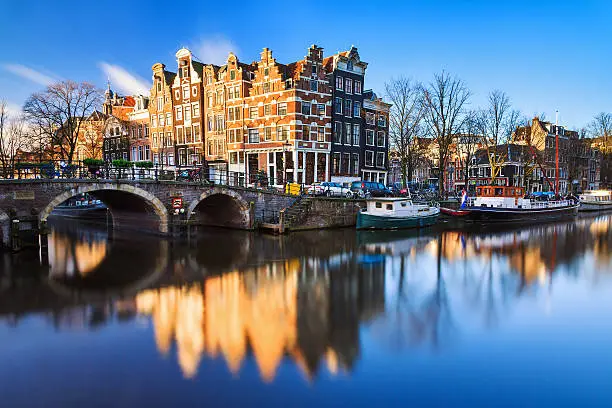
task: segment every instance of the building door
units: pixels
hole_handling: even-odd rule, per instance
[[[321,182],[326,181],[327,181],[326,168],[327,155],[322,153],[318,153],[317,166],[317,181]]]
[[[309,185],[313,184],[314,180],[314,166],[315,156],[314,152],[307,152],[306,155],[306,159],[305,180],[305,184]]]
[[[258,154],[247,154],[248,171],[249,183],[254,183],[256,180],[256,175],[258,171],[259,168],[258,163]]]

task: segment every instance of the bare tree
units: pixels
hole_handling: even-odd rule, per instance
[[[601,138],[601,143],[598,143],[600,151],[602,152],[600,176],[602,181],[606,186],[612,179],[612,113],[601,112],[595,116],[589,126],[592,137]]]
[[[457,150],[459,154],[459,158],[463,164],[465,189],[468,191],[469,183],[469,174],[471,162],[480,144],[480,137],[478,134],[477,118],[478,112],[471,110],[466,113],[461,133],[457,135]]]
[[[520,112],[511,108],[511,102],[508,96],[503,91],[495,90],[489,94],[488,101],[489,105],[486,109],[482,109],[479,113],[477,123],[478,129],[481,136],[481,143],[486,150],[491,170],[491,183],[494,183],[494,181],[499,174],[503,165],[507,158],[507,152],[499,150],[499,146],[509,142],[513,131],[517,128],[521,120]]]
[[[602,138],[603,145],[603,149],[606,153],[610,149],[612,149],[612,113],[601,112],[595,116],[589,126],[592,137]]]
[[[19,153],[24,147],[26,143],[28,129],[24,121],[22,116],[9,116],[6,101],[0,101],[0,161],[1,171],[0,176],[4,178],[12,178],[14,173],[15,162]]]
[[[444,185],[446,166],[449,158],[451,146],[454,142],[455,136],[463,126],[464,116],[464,108],[470,96],[470,93],[463,81],[443,71],[442,73],[434,75],[434,79],[427,88],[423,89],[423,101],[425,109],[424,117],[427,130],[437,144],[440,170],[439,179],[440,192],[444,194]]]
[[[424,115],[424,106],[422,102],[421,85],[403,77],[397,79],[393,79],[389,82],[385,84],[385,88],[387,97],[392,104],[389,117],[390,133],[390,143],[392,147],[396,152],[400,161],[402,181],[403,186],[407,186],[408,181],[412,179],[413,172],[420,155],[421,149],[417,138],[422,130],[421,122]]]
[[[60,150],[61,158],[72,163],[81,129],[86,119],[102,101],[100,92],[91,84],[85,82],[79,83],[68,80],[49,85],[45,91],[32,94],[25,103],[24,110],[30,122],[49,136],[52,141],[53,147],[57,146]]]

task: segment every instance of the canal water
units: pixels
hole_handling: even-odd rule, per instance
[[[611,215],[580,217],[573,222],[518,228],[444,231],[362,232],[343,230],[298,233],[283,237],[211,230],[183,242],[109,233],[104,227],[56,221],[52,223],[48,257],[26,252],[0,259],[0,405],[4,407],[177,407],[181,406],[238,407],[335,407],[340,406],[409,407],[611,407],[612,403],[612,219]]]

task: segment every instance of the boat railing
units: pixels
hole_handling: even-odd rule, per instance
[[[564,207],[569,206],[573,204],[573,201],[568,200],[548,201],[533,201],[532,199],[531,204],[531,208],[535,209],[542,208],[551,208]]]

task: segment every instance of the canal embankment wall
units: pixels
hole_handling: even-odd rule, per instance
[[[285,217],[284,231],[295,231],[334,228],[348,227],[355,226],[357,214],[366,204],[364,200],[358,200],[338,198],[310,198],[302,200],[297,211],[300,213],[294,214],[288,213]]]

